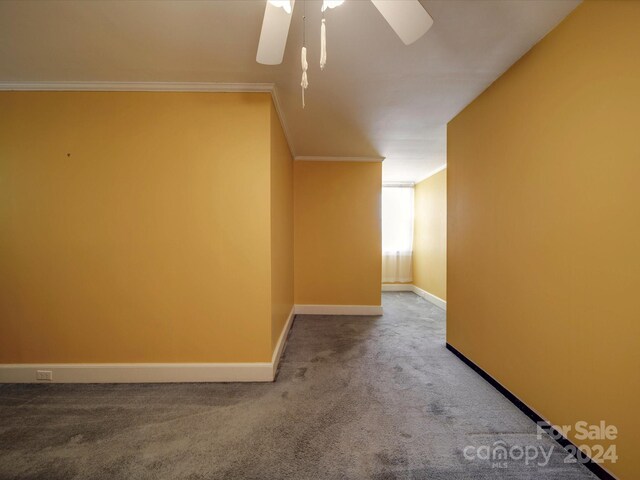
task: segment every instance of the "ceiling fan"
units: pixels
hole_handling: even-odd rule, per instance
[[[256,59],[258,63],[269,65],[276,65],[282,62],[294,6],[296,0],[267,0],[266,5]],[[408,45],[414,42],[427,32],[433,23],[433,19],[422,6],[418,0],[370,0],[404,43]],[[343,3],[344,0],[324,0],[322,9],[333,8]]]
[[[267,0],[256,58],[258,63],[269,65],[277,65],[282,63],[295,0]],[[417,40],[425,34],[433,24],[433,19],[422,6],[418,0],[370,0],[406,46]],[[324,0],[321,9],[323,13],[321,29],[321,46],[320,65],[322,70],[326,62],[326,31],[324,15],[325,10],[334,8],[342,4],[345,0]],[[308,86],[307,75],[306,47],[303,32],[303,42],[301,54],[301,61],[303,73],[301,84],[304,104],[304,91]]]

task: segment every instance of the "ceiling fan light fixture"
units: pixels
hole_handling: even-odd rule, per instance
[[[295,0],[267,0],[256,58],[257,62],[266,65],[278,65],[282,63]],[[433,24],[433,19],[421,4],[419,0],[370,0],[405,45],[412,44],[426,33]],[[343,4],[345,0],[323,0],[321,6],[320,70],[324,70],[327,63],[327,29],[325,17],[325,10],[333,9]],[[305,106],[304,94],[308,84],[308,69],[305,27],[306,13],[306,0],[303,0],[303,17],[301,62],[303,74],[301,82],[302,92],[302,106]]]
[[[283,8],[283,9],[287,14],[291,14],[292,12],[292,8],[291,1],[289,0],[269,0],[269,3],[274,6],[277,7]]]
[[[323,12],[328,9],[332,9],[341,5],[344,3],[344,0],[324,0],[321,9],[322,13]]]

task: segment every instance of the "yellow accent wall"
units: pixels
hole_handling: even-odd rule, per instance
[[[640,424],[640,304],[637,299],[640,284],[640,143],[638,136],[640,112],[640,1],[586,1],[454,119],[448,126],[448,341],[525,402],[554,424],[573,425],[581,419],[595,425],[602,420],[619,428],[619,437],[612,441],[576,441],[580,444],[617,444],[618,463],[603,465],[622,479],[639,478]]]
[[[271,345],[274,350],[293,307],[294,284],[293,277],[293,160],[281,125],[275,109],[272,103],[270,112],[271,118],[271,255]]]
[[[413,256],[413,284],[433,295],[446,301],[446,232],[447,228],[446,169],[414,185],[414,233]]]
[[[270,362],[277,330],[283,323],[283,313],[292,302],[291,243],[291,163],[275,121],[270,94],[112,92],[0,92],[0,339],[0,363],[189,362]],[[282,263],[277,272],[272,269],[272,262]]]
[[[381,215],[380,208],[382,167],[380,162],[296,161],[294,167],[294,199],[295,303],[317,305],[368,305],[379,306],[381,302]]]

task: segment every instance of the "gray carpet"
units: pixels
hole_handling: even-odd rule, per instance
[[[533,423],[468,367],[444,348],[445,312],[411,293],[384,293],[384,317],[296,316],[276,383],[265,384],[1,385],[0,390],[0,479],[356,479],[595,479],[582,465],[564,463],[566,455],[548,436],[538,441]],[[546,467],[516,459],[500,465],[490,460],[465,458],[465,447],[493,446],[497,440],[509,447],[555,448]]]

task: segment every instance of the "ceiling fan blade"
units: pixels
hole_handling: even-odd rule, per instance
[[[269,65],[276,65],[282,63],[292,14],[286,12],[283,8],[275,6],[267,0],[256,58],[258,63]],[[295,0],[291,0],[291,7],[292,9]]]
[[[395,32],[406,45],[413,43],[426,33],[433,24],[433,19],[422,6],[418,0],[371,0],[372,2],[389,24]]]

